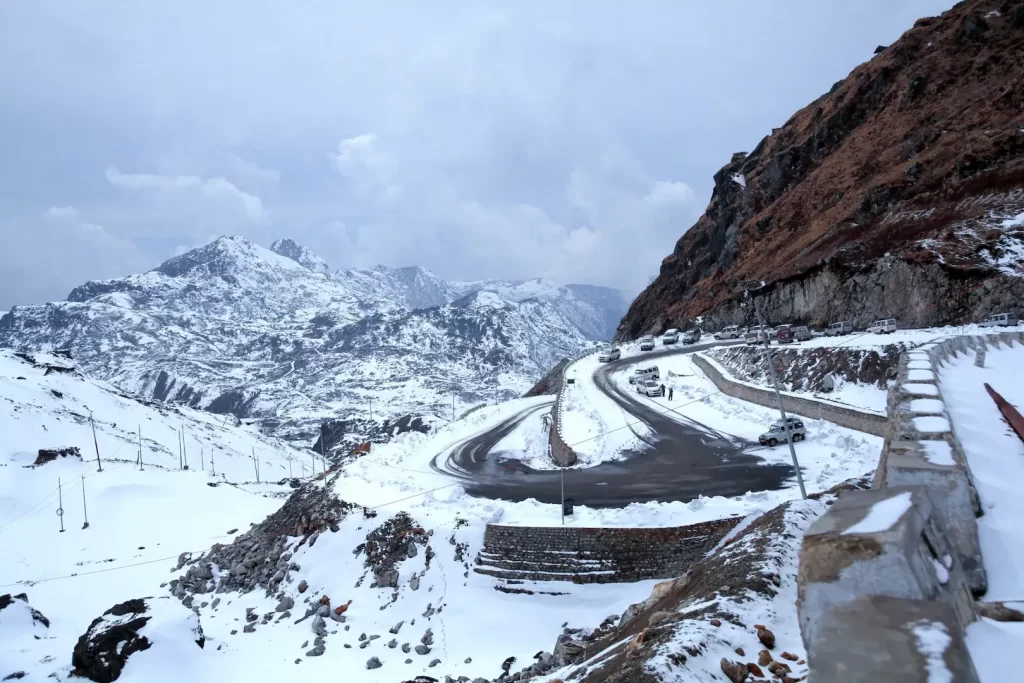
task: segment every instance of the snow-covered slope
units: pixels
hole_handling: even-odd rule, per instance
[[[520,301],[531,298],[546,301],[558,309],[560,313],[583,331],[584,335],[593,340],[607,340],[612,338],[626,308],[627,304],[619,290],[601,286],[571,284],[563,286],[544,279],[520,280],[502,280],[495,279],[476,282],[450,283],[453,288],[465,295],[477,291],[488,291],[496,293],[509,300]]]
[[[308,438],[325,418],[384,417],[437,412],[447,416],[468,406],[521,393],[562,357],[573,355],[588,343],[597,314],[568,289],[509,284],[495,287],[453,286],[423,268],[348,270],[330,273],[325,261],[292,240],[278,240],[269,251],[241,237],[222,237],[210,244],[175,257],[150,272],[112,280],[90,282],[74,289],[66,301],[16,308],[0,320],[0,346],[32,351],[69,350],[83,371],[143,397],[261,420],[284,435]]]

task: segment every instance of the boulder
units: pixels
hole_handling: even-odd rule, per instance
[[[185,621],[196,645],[202,648],[205,644],[205,638],[197,615],[181,606],[169,597],[133,599],[114,606],[92,621],[88,629],[79,639],[72,653],[73,674],[100,683],[110,683],[118,678],[131,655],[148,649],[154,644],[147,634],[147,626],[155,616],[159,622]]]

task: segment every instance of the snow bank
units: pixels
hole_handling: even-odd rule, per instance
[[[985,600],[1006,601],[1009,607],[1024,610],[1024,502],[1020,495],[1020,486],[1024,479],[1024,444],[1006,424],[1001,414],[983,386],[986,382],[1020,410],[1024,410],[1024,386],[1018,380],[1024,376],[1024,347],[1016,345],[1011,348],[987,349],[984,368],[975,367],[973,354],[961,354],[949,359],[940,372],[940,386],[953,427],[964,449],[985,514],[977,519],[980,545],[989,585]],[[982,618],[967,629],[968,645],[982,681],[1001,680],[1008,668],[1016,666],[1016,655],[1024,646],[1024,623],[998,623]]]

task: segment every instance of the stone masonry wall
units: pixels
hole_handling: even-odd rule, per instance
[[[885,416],[869,413],[810,399],[785,395],[783,401],[787,413],[801,416],[806,418],[826,420],[848,428],[884,437],[888,431],[888,420]],[[762,389],[737,382],[725,375],[716,364],[698,352],[692,355],[694,362],[716,386],[721,392],[729,396],[771,408],[776,408],[776,397],[772,390]]]
[[[683,574],[692,562],[704,556],[740,521],[739,517],[680,527],[656,528],[609,528],[488,526],[485,533],[484,546],[476,561],[475,572],[515,581],[570,581],[581,583],[629,582],[648,579],[677,577]]]
[[[942,657],[948,669],[960,672],[955,680],[977,681],[976,673],[965,643],[964,629],[976,616],[975,598],[987,591],[987,578],[981,555],[976,518],[983,513],[968,462],[945,407],[937,375],[943,363],[962,352],[973,353],[990,347],[1024,342],[1024,333],[1005,332],[988,335],[952,337],[925,344],[903,355],[888,401],[888,432],[871,491],[845,493],[832,508],[809,529],[803,541],[798,582],[801,630],[808,652],[810,675],[817,681],[877,681],[879,672],[863,665],[862,653],[872,653],[871,661],[886,661],[886,672],[907,671],[906,680],[925,680],[924,654],[914,643],[913,630],[927,611],[930,621],[941,624],[952,641]],[[864,519],[881,509],[888,509],[885,529],[876,524],[862,529]]]

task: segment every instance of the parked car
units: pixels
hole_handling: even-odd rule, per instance
[[[599,362],[609,362],[619,360],[621,356],[621,352],[619,348],[615,347],[604,351],[599,355]]]
[[[728,326],[717,332],[712,336],[717,340],[723,340],[736,339],[740,338],[741,334],[739,326],[732,325],[734,326]]]
[[[681,341],[685,345],[693,344],[700,340],[701,336],[700,332],[696,330],[689,330],[682,335]]]
[[[648,335],[640,338],[640,351],[650,351],[654,350],[655,346],[655,342],[653,336]]]
[[[806,326],[797,326],[792,328],[793,337],[797,341],[806,341],[812,339],[813,335],[812,331]]]
[[[665,332],[662,336],[663,345],[667,345],[676,344],[679,340],[679,334],[678,329],[672,328]]]
[[[649,366],[635,369],[633,375],[630,376],[628,380],[630,384],[635,384],[647,380],[660,380],[660,374],[658,366]]]
[[[663,396],[664,392],[661,386],[658,382],[651,379],[636,383],[637,392],[650,397]]]
[[[1018,320],[1015,314],[1009,313],[1001,313],[997,314],[991,315],[978,325],[981,327],[1006,327],[1015,326],[1018,324]]]
[[[780,419],[770,426],[769,430],[759,436],[759,444],[771,447],[788,440],[787,431],[784,423]],[[806,437],[806,431],[803,422],[798,418],[788,418],[789,426],[788,434],[791,434],[793,442],[803,441]]]
[[[790,343],[794,342],[794,335],[791,326],[787,325],[780,325],[776,331],[776,337],[779,344]]]
[[[886,334],[894,332],[897,330],[896,319],[881,319],[875,321],[869,326],[867,328],[867,332],[878,334]]]
[[[753,326],[744,334],[744,342],[748,345],[763,343],[770,340],[766,329],[759,326]]]
[[[827,336],[837,336],[852,333],[854,329],[852,322],[846,321],[832,323],[826,328],[825,332]]]

